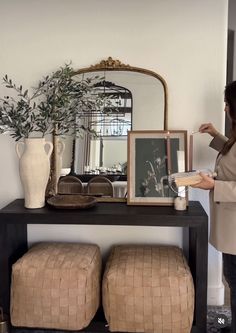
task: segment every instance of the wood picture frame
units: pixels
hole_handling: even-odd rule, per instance
[[[137,131],[130,131],[128,134],[128,182],[127,205],[172,205],[176,196],[184,196],[188,202],[186,187],[174,188],[170,183],[169,179],[170,174],[187,171],[187,131],[183,130],[156,131],[150,130],[142,130]]]

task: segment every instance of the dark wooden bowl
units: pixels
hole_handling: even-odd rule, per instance
[[[94,206],[97,202],[96,198],[92,196],[91,196],[72,194],[70,195],[67,194],[63,195],[56,195],[47,199],[47,203],[55,208],[60,209],[86,209]]]

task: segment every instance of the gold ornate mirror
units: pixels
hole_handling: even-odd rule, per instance
[[[119,105],[119,116],[113,112],[109,113],[109,117],[105,119],[89,119],[98,127],[93,127],[98,134],[96,137],[92,138],[85,135],[81,138],[74,139],[70,137],[65,139],[65,149],[62,160],[62,167],[66,174],[75,175],[85,182],[87,182],[94,176],[101,173],[113,181],[126,181],[127,143],[127,132],[132,129],[135,130],[168,130],[167,95],[167,86],[165,81],[159,74],[147,69],[131,66],[120,62],[109,57],[107,60],[103,60],[99,63],[95,65],[75,71],[73,76],[75,80],[81,80],[98,76],[103,78],[103,84],[101,88],[110,98],[109,103]]]

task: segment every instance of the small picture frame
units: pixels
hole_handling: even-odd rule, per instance
[[[173,187],[169,180],[171,174],[179,172],[185,172],[187,168],[187,131],[183,130],[172,130],[168,131],[132,131],[128,132],[128,182],[127,205],[172,205],[175,197],[180,196],[187,198],[187,192],[185,187],[179,188]]]

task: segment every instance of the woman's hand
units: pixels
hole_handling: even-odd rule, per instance
[[[199,132],[202,133],[207,133],[211,135],[213,137],[214,137],[219,133],[215,128],[212,123],[206,123],[202,124],[199,128]]]
[[[202,180],[198,183],[194,185],[191,185],[191,187],[196,188],[207,190],[215,189],[214,188],[214,186],[215,182],[213,178],[208,176],[205,174],[201,172],[199,174],[202,178]]]

